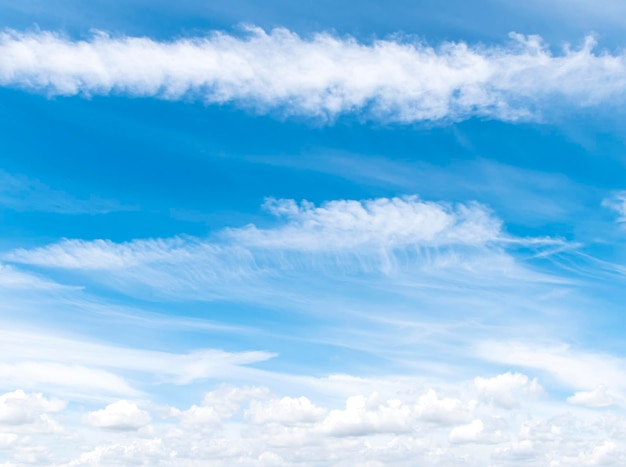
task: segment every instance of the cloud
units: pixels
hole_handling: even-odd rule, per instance
[[[11,385],[33,388],[45,387],[51,391],[70,392],[76,397],[103,397],[113,395],[137,396],[141,391],[131,385],[128,380],[117,373],[123,372],[148,377],[152,383],[184,385],[210,378],[232,377],[241,371],[245,373],[245,365],[264,361],[276,355],[267,352],[257,351],[231,353],[212,349],[203,349],[185,354],[131,348],[41,333],[25,332],[14,329],[0,330],[0,387]],[[36,347],[31,344],[37,342]]]
[[[19,175],[12,175],[0,169],[0,208],[6,208],[18,211],[27,211],[50,212],[62,214],[103,214],[112,211],[129,210],[113,200],[107,200],[92,196],[87,199],[80,199],[58,190],[49,187],[38,180]]]
[[[622,358],[612,355],[575,349],[566,344],[532,344],[520,342],[506,342],[487,341],[476,344],[475,353],[477,357],[490,361],[545,371],[562,384],[575,389],[590,389],[600,385],[604,385],[621,390],[626,390],[626,379],[625,375],[626,361]]]
[[[96,368],[90,368],[82,365],[63,363],[48,360],[51,356],[44,356],[42,351],[42,361],[35,361],[31,360],[5,363],[0,356],[0,376],[1,386],[16,385],[31,388],[46,388],[51,391],[57,389],[64,388],[74,393],[93,394],[100,398],[104,394],[120,394],[135,395],[139,392],[130,386],[125,379],[111,372]]]
[[[618,191],[608,198],[603,201],[602,205],[616,212],[619,216],[616,220],[621,223],[626,222],[626,191]]]
[[[151,417],[148,412],[140,409],[135,403],[125,400],[121,400],[110,404],[100,410],[90,412],[84,416],[84,421],[88,424],[95,427],[109,430],[120,431],[135,431],[150,423]]]
[[[454,444],[477,443],[496,443],[501,440],[502,436],[501,432],[497,431],[493,433],[488,433],[485,428],[485,425],[481,419],[476,419],[469,423],[469,424],[458,426],[452,429],[449,435],[450,442]]]
[[[410,407],[399,400],[382,401],[377,393],[369,396],[353,396],[347,399],[345,410],[332,410],[324,420],[320,429],[325,433],[335,436],[362,436],[374,433],[400,433],[410,431],[413,420],[412,411]]]
[[[239,387],[223,384],[213,391],[206,393],[200,405],[193,405],[188,409],[183,411],[173,408],[170,414],[180,420],[183,425],[205,430],[213,430],[221,426],[224,421],[228,420],[240,412],[243,403],[251,401],[255,408],[262,406],[263,402],[270,397],[270,393],[268,389],[264,387]]]
[[[353,38],[321,33],[305,38],[283,28],[267,31],[250,26],[239,36],[216,32],[207,36],[162,42],[143,37],[113,37],[100,32],[87,40],[77,41],[53,32],[40,31],[27,33],[6,30],[0,34],[0,84],[53,95],[89,95],[114,93],[135,96],[151,96],[166,99],[197,99],[207,103],[232,103],[262,112],[279,111],[283,113],[328,118],[348,113],[363,114],[369,118],[407,123],[426,120],[461,119],[476,116],[509,120],[532,118],[539,109],[549,107],[554,99],[576,107],[619,102],[624,94],[626,64],[622,55],[593,52],[594,40],[589,36],[580,50],[566,47],[556,55],[536,36],[511,35],[512,41],[505,46],[469,45],[463,42],[447,42],[434,47],[409,39],[376,40],[368,44],[358,42]]]
[[[318,207],[306,201],[298,204],[293,200],[267,199],[265,206],[272,214],[286,220],[285,225],[274,229],[259,229],[253,226],[227,231],[238,243],[248,246],[309,251],[347,250],[360,247],[400,247],[408,245],[425,246],[460,245],[480,245],[499,239],[501,224],[486,208],[477,204],[450,206],[444,203],[425,202],[414,196],[401,198],[383,198],[361,201],[343,200],[327,202]]]
[[[509,409],[520,405],[520,396],[536,395],[542,392],[542,389],[535,378],[531,381],[525,374],[507,372],[492,378],[477,377],[474,381],[480,399],[486,402],[491,402],[501,407]]]
[[[0,433],[0,450],[4,449],[8,449],[10,447],[18,440],[18,436],[16,434],[12,433]]]
[[[581,405],[596,408],[612,406],[615,402],[615,398],[605,386],[600,385],[591,391],[580,391],[567,398],[567,402],[577,405]]]
[[[307,397],[302,396],[297,398],[288,397],[284,397],[280,399],[274,399],[264,402],[252,401],[246,413],[246,417],[253,423],[257,424],[276,423],[284,425],[293,425],[311,423],[317,422],[323,418],[326,412],[323,408],[315,406]]]
[[[22,271],[19,270],[14,267],[0,263],[0,289],[4,289],[5,293],[13,292],[23,290],[55,290],[70,289],[70,287],[65,287],[50,280],[40,276]]]
[[[63,269],[104,270],[126,269],[148,264],[186,264],[203,261],[219,262],[224,256],[234,256],[243,261],[252,259],[241,247],[319,252],[368,248],[398,248],[406,246],[431,247],[450,245],[463,245],[478,246],[501,239],[501,222],[483,206],[471,203],[452,206],[442,202],[424,202],[413,196],[401,198],[382,198],[361,201],[347,200],[330,201],[318,207],[306,201],[298,204],[292,199],[268,199],[264,207],[283,222],[276,227],[264,229],[251,225],[238,229],[227,229],[219,235],[228,241],[227,246],[213,241],[190,237],[138,240],[120,244],[105,240],[63,240],[55,244],[29,250],[17,249],[5,255],[7,261]]]
[[[477,413],[456,426],[432,423],[419,417],[416,407],[416,393],[399,391],[396,398],[387,399],[375,394],[349,396],[343,408],[336,408],[336,401],[314,402],[305,396],[292,393],[278,397],[262,387],[223,385],[205,394],[201,402],[190,408],[212,408],[214,418],[197,418],[193,424],[185,417],[190,411],[147,403],[143,409],[133,402],[119,401],[84,415],[81,420],[106,431],[86,430],[79,423],[82,407],[66,406],[63,430],[43,436],[0,434],[0,447],[8,465],[47,464],[63,466],[132,465],[148,462],[152,465],[193,465],[212,466],[227,465],[272,466],[301,464],[339,467],[357,465],[439,466],[446,465],[528,465],[532,466],[619,465],[623,462],[625,444],[622,430],[626,425],[623,415],[607,415],[565,407],[560,401],[552,402],[533,413],[527,409],[513,408],[504,412],[492,405],[476,406]],[[456,386],[468,400],[475,389],[470,380]],[[450,399],[447,393],[438,400]]]
[[[0,425],[18,425],[31,424],[41,420],[46,414],[60,412],[66,407],[66,403],[56,399],[49,399],[38,393],[27,393],[21,389],[0,395]]]
[[[445,425],[458,423],[466,421],[469,417],[475,406],[475,402],[465,403],[459,399],[449,398],[439,398],[435,390],[431,389],[419,398],[415,409],[419,419],[429,422]]]

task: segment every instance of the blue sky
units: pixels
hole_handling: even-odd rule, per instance
[[[0,2],[0,465],[356,465],[622,465],[626,456],[624,405],[626,392],[623,301],[626,218],[625,100],[624,7],[619,1],[585,2],[435,1],[345,2],[147,2]]]

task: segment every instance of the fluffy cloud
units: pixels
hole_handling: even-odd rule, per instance
[[[150,415],[145,411],[140,409],[135,403],[125,400],[121,400],[108,405],[103,409],[91,412],[84,416],[84,421],[89,424],[95,427],[111,430],[130,431],[137,430],[150,423],[151,419]]]
[[[561,54],[553,54],[538,36],[511,35],[512,41],[508,46],[471,46],[463,42],[442,44],[436,48],[411,40],[377,40],[370,44],[358,43],[354,38],[340,38],[323,32],[306,39],[285,29],[274,29],[268,33],[258,28],[249,28],[241,37],[216,32],[206,37],[163,42],[137,37],[111,37],[101,33],[86,41],[75,41],[51,32],[21,33],[9,30],[0,34],[0,84],[61,95],[117,93],[173,99],[193,97],[208,103],[232,102],[264,112],[277,109],[285,113],[329,117],[349,112],[363,112],[373,118],[404,122],[445,119],[460,119],[475,115],[510,120],[528,117],[549,98],[558,98],[577,106],[609,103],[623,96],[626,72],[623,56],[593,52],[594,41],[588,37],[580,50],[565,48]]]
[[[454,444],[477,443],[496,443],[502,440],[503,436],[500,430],[492,431],[487,430],[484,422],[480,419],[474,419],[471,423],[464,425],[458,426],[452,429],[449,435],[450,442]]]
[[[271,394],[267,388],[261,387],[238,387],[227,385],[222,385],[215,390],[207,393],[204,397],[200,405],[193,405],[188,409],[183,411],[173,408],[171,412],[171,415],[180,419],[183,425],[204,429],[212,430],[220,426],[222,422],[231,418],[240,412],[242,404],[251,401],[251,408],[249,412],[254,412],[254,408],[262,407],[265,400],[271,397]]]
[[[0,424],[11,425],[21,425],[34,423],[41,420],[46,414],[59,412],[65,408],[65,402],[55,399],[49,399],[38,393],[27,393],[21,389],[0,395]]]
[[[252,401],[246,413],[247,418],[252,422],[258,424],[273,423],[277,423],[285,425],[294,425],[304,423],[312,423],[321,420],[324,416],[326,412],[324,409],[316,406],[307,398],[303,396],[298,398],[286,397],[269,400],[264,402]]]
[[[466,421],[474,409],[475,405],[475,401],[470,401],[469,403],[465,403],[459,399],[451,398],[440,398],[434,390],[430,389],[423,395],[419,399],[415,408],[418,418],[424,421],[446,425],[460,423]]]
[[[470,380],[461,384],[465,409],[461,408],[460,400],[437,396],[434,390],[426,390],[418,398],[414,392],[399,391],[397,398],[387,399],[376,394],[349,396],[343,408],[336,408],[334,401],[314,402],[307,397],[294,395],[278,397],[261,387],[223,385],[206,394],[200,403],[186,410],[164,408],[151,404],[152,414],[128,401],[119,401],[85,415],[83,421],[108,431],[106,435],[71,424],[80,409],[71,406],[64,412],[65,430],[39,437],[17,435],[24,426],[11,426],[11,432],[0,434],[0,449],[4,450],[7,465],[46,464],[65,466],[122,466],[148,463],[157,466],[183,465],[196,466],[240,465],[255,466],[274,466],[299,464],[341,467],[355,465],[441,466],[461,464],[476,467],[483,465],[528,465],[533,466],[622,465],[626,445],[622,434],[626,419],[615,414],[608,420],[604,414],[577,410],[557,400],[539,410],[558,414],[551,417],[513,407],[505,412],[491,404],[476,406],[471,401],[477,390]],[[420,411],[427,405],[443,410],[448,415],[434,423]],[[463,415],[449,416],[453,407],[455,412]],[[33,400],[51,400],[42,396]]]
[[[525,374],[507,372],[492,378],[487,378],[479,377],[475,378],[474,383],[480,399],[487,402],[491,402],[504,408],[511,408],[519,406],[520,402],[519,398],[530,395],[536,395],[542,392],[542,389],[535,378],[531,381]]]
[[[590,407],[607,407],[613,405],[615,401],[615,397],[611,394],[605,386],[600,385],[591,391],[580,391],[567,398],[567,402],[577,405],[582,405]]]
[[[398,400],[381,401],[377,393],[367,397],[358,395],[347,399],[345,410],[332,410],[323,421],[321,428],[322,432],[337,436],[361,436],[376,433],[400,433],[410,431],[413,420],[412,408]]]

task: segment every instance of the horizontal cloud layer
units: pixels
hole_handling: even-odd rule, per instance
[[[208,103],[234,103],[260,112],[277,111],[282,113],[327,118],[349,113],[363,114],[368,118],[405,122],[466,118],[473,116],[510,120],[533,118],[555,98],[578,107],[612,103],[623,97],[626,84],[626,60],[623,54],[594,53],[594,40],[588,37],[581,49],[566,48],[556,55],[536,36],[511,35],[512,41],[508,46],[469,45],[463,42],[442,44],[433,47],[420,42],[398,39],[377,40],[368,44],[322,32],[306,39],[282,27],[268,32],[258,28],[249,28],[241,37],[217,32],[206,37],[188,38],[167,42],[137,37],[112,37],[101,32],[86,41],[76,41],[53,32],[22,33],[11,31],[0,32],[0,84],[55,95],[90,95],[111,93],[172,99],[196,99]]]
[[[207,393],[199,404],[183,409],[138,401],[118,400],[79,416],[78,410],[69,404],[17,390],[0,396],[0,400],[35,401],[21,425],[0,426],[0,447],[5,450],[10,465],[22,465],[28,457],[37,454],[37,465],[91,466],[139,464],[201,466],[225,465],[274,466],[303,464],[325,466],[372,465],[428,466],[455,465],[526,465],[539,466],[622,465],[625,454],[622,434],[626,424],[622,416],[608,416],[573,407],[564,414],[562,403],[548,407],[530,399],[520,401],[520,406],[510,410],[479,402],[480,395],[470,385],[462,384],[457,389],[400,391],[391,399],[377,393],[355,394],[331,404],[318,402],[307,397],[278,396],[266,387],[222,385]],[[477,379],[507,388],[511,374]],[[43,431],[40,420],[44,418],[57,429]],[[527,375],[516,374],[517,379],[528,381]],[[35,433],[46,433],[46,438],[36,438]]]

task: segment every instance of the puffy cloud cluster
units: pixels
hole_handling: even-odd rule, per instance
[[[137,430],[150,423],[151,419],[150,415],[145,411],[140,409],[136,404],[126,400],[121,400],[108,405],[103,409],[94,411],[86,414],[84,418],[85,422],[95,427],[112,430],[129,431]]]
[[[372,118],[403,122],[446,119],[460,119],[475,115],[510,120],[530,117],[550,99],[559,99],[575,106],[588,106],[623,98],[626,80],[626,63],[622,54],[594,53],[594,41],[589,36],[580,50],[566,47],[562,53],[554,55],[538,36],[511,35],[512,42],[506,46],[472,46],[462,42],[442,44],[434,47],[408,39],[377,40],[367,44],[321,32],[306,39],[281,27],[268,32],[252,27],[240,36],[216,33],[203,37],[164,42],[140,37],[113,37],[98,32],[90,40],[76,41],[52,32],[21,33],[9,30],[0,33],[0,84],[59,95],[120,93],[135,96],[153,96],[166,99],[195,98],[208,103],[235,103],[261,112],[279,110],[285,113],[330,118],[350,112],[364,113]]]
[[[567,401],[572,404],[598,408],[599,407],[607,407],[613,405],[617,399],[604,385],[599,385],[593,391],[580,391],[567,398]]]
[[[65,402],[55,399],[49,399],[38,393],[30,394],[21,390],[11,392],[0,395],[0,425],[17,425],[32,424],[45,418],[47,414],[59,412],[65,408]]]
[[[513,408],[519,406],[520,402],[519,398],[530,395],[537,395],[541,393],[542,389],[535,378],[531,382],[525,374],[508,372],[492,378],[477,377],[474,381],[480,399],[484,401],[491,402],[504,408]]]
[[[77,409],[58,401],[20,391],[0,395],[1,401],[30,400],[40,413],[54,411],[65,417],[65,430],[38,437],[0,430],[0,448],[8,455],[6,466],[33,462],[39,465],[90,466],[154,465],[159,466],[214,466],[221,465],[272,466],[303,464],[325,466],[371,465],[427,466],[462,465],[511,465],[552,466],[619,465],[626,457],[626,420],[614,414],[609,418],[586,411],[572,413],[564,403],[538,404],[530,399],[517,405],[480,404],[475,401],[485,395],[485,385],[463,383],[454,391],[458,397],[440,396],[441,390],[401,391],[392,399],[377,394],[348,396],[342,409],[329,401],[322,403],[305,396],[278,396],[264,387],[223,385],[206,394],[199,404],[183,409],[127,400],[118,400],[77,417]],[[509,388],[514,380],[516,389],[532,386],[533,381],[518,374],[506,373],[486,380],[489,388],[496,384]],[[22,423],[34,425],[34,415],[20,417]]]

